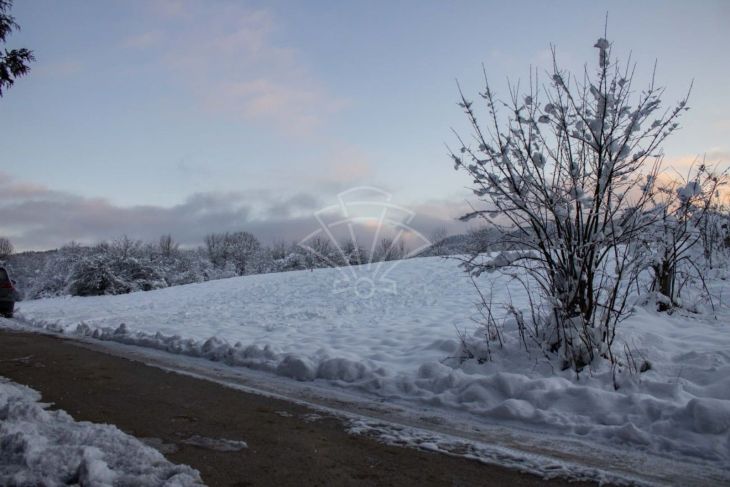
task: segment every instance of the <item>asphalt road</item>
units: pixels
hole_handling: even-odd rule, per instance
[[[158,446],[172,462],[189,464],[199,470],[206,484],[213,486],[388,486],[496,486],[591,485],[559,479],[550,481],[504,468],[417,449],[388,446],[371,439],[347,434],[340,420],[289,402],[234,390],[214,383],[170,372],[82,347],[70,340],[35,334],[0,331],[0,375],[40,391],[44,401],[68,412],[77,420],[114,424],[124,431]],[[246,441],[249,447],[238,451],[224,451],[183,443],[195,435],[208,438]]]

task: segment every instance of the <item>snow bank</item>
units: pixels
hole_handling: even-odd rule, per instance
[[[203,485],[198,472],[189,466],[171,464],[157,451],[110,425],[76,422],[64,411],[47,411],[40,402],[40,394],[33,390],[0,377],[0,485],[77,485],[109,486],[118,485],[183,487]]]
[[[571,371],[558,371],[538,354],[525,361],[515,330],[503,330],[506,351],[492,350],[493,362],[457,361],[460,350],[457,330],[473,343],[483,343],[483,332],[474,325],[476,293],[455,262],[436,258],[422,258],[399,262],[387,277],[394,282],[378,286],[378,269],[358,268],[361,277],[375,282],[375,294],[367,299],[335,287],[347,269],[328,269],[250,276],[120,296],[48,299],[20,303],[19,315],[28,325],[71,334],[144,346],[262,370],[301,381],[316,380],[332,386],[357,390],[400,404],[421,404],[469,414],[472,420],[536,429],[669,455],[689,456],[725,466],[730,462],[730,314],[724,307],[718,320],[692,316],[668,316],[640,310],[620,325],[623,339],[641,359],[650,361],[652,368],[638,377],[626,373],[618,375],[619,389],[614,391],[612,371],[604,364],[577,378]],[[481,276],[481,284],[496,304],[510,297],[520,307],[528,299],[520,287],[498,275]],[[729,286],[718,279],[716,286]]]

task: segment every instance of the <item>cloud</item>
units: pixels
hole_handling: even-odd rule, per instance
[[[335,113],[345,106],[345,101],[330,98],[319,88],[298,86],[262,78],[250,81],[221,84],[217,90],[205,95],[206,107],[215,111],[231,113],[252,121],[265,121],[290,134],[303,135],[309,134],[321,124],[324,116]]]
[[[270,219],[285,219],[294,216],[300,217],[304,216],[308,216],[317,209],[322,206],[322,202],[316,197],[312,195],[304,193],[300,193],[282,201],[272,204],[266,209],[265,216]]]
[[[705,156],[707,162],[712,164],[717,163],[726,165],[730,164],[730,150],[723,148],[713,148],[706,152]]]
[[[156,15],[171,18],[186,16],[187,8],[189,6],[189,2],[185,0],[153,0],[148,3]]]
[[[182,178],[194,180],[198,183],[201,183],[203,179],[207,179],[217,174],[216,173],[211,164],[201,161],[197,161],[193,156],[188,154],[178,159],[174,166],[177,175]]]
[[[718,119],[713,123],[713,127],[717,129],[722,130],[730,131],[730,119]]]
[[[537,66],[538,70],[543,70],[552,71],[554,58],[557,62],[559,67],[569,67],[572,69],[582,64],[576,60],[576,56],[571,52],[566,50],[555,47],[555,57],[553,57],[553,50],[550,48],[544,48],[537,51],[532,58],[532,62]]]
[[[182,244],[192,246],[201,244],[206,233],[247,230],[265,242],[282,241],[299,241],[318,227],[314,214],[319,209],[337,203],[336,194],[331,192],[283,194],[273,191],[235,192],[207,192],[192,194],[179,204],[169,207],[145,205],[123,207],[115,205],[103,198],[88,198],[17,180],[0,173],[0,235],[9,237],[19,250],[56,248],[70,241],[89,243],[116,238],[123,235],[148,241],[156,241],[160,235],[170,233]],[[460,228],[453,220],[462,210],[445,208],[455,202],[444,201],[411,206],[418,213],[413,226],[425,235],[431,234],[434,229],[446,226],[452,233]]]
[[[730,150],[721,147],[711,148],[701,154],[687,154],[679,156],[669,157],[664,160],[663,167],[665,171],[678,172],[685,177],[691,168],[704,162],[711,167],[717,165],[720,170],[730,167]]]
[[[361,183],[374,177],[375,171],[371,161],[371,157],[363,150],[355,146],[347,144],[340,144],[333,148],[325,155],[322,169],[321,180],[329,183],[352,184]]]
[[[282,30],[276,19],[268,10],[248,8],[236,3],[204,3],[166,0],[150,3],[150,10],[161,19],[157,30],[137,33],[121,42],[126,47],[144,49],[153,48],[162,66],[167,69],[174,82],[181,83],[194,97],[202,108],[214,113],[223,113],[246,121],[267,124],[288,135],[300,136],[310,134],[319,128],[332,116],[348,105],[346,100],[330,93],[305,62],[303,54],[298,48],[285,45],[276,41],[276,34]]]
[[[83,70],[82,64],[76,61],[64,61],[47,64],[42,64],[37,67],[32,67],[34,76],[62,78],[73,76]]]
[[[143,33],[131,36],[123,40],[122,46],[126,48],[137,49],[145,49],[159,44],[162,40],[163,36],[160,31],[149,31]]]

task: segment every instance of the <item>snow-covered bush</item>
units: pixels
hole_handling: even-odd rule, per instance
[[[166,287],[168,285],[156,263],[150,259],[150,254],[141,242],[124,237],[110,243],[102,243],[93,248],[90,255],[78,261],[74,266],[68,279],[68,291],[71,295],[82,296],[112,294],[123,294],[135,291],[146,291]]]
[[[673,178],[663,183],[658,183],[652,197],[652,205],[648,212],[651,223],[639,237],[647,250],[646,257],[653,275],[652,284],[652,291],[661,294],[657,302],[659,310],[667,310],[680,304],[681,289],[686,283],[694,281],[703,282],[702,274],[705,269],[711,266],[713,257],[721,250],[722,241],[718,236],[718,213],[712,213],[713,204],[719,197],[719,188],[726,183],[726,174],[710,170],[705,163],[691,169],[688,177],[680,179]]]
[[[636,239],[647,227],[646,217],[660,160],[660,145],[678,127],[676,120],[686,108],[686,97],[670,110],[660,110],[662,90],[652,83],[639,94],[633,86],[633,70],[612,60],[610,43],[603,37],[595,43],[599,56],[598,69],[579,78],[559,68],[554,56],[548,84],[542,84],[532,73],[528,93],[520,93],[519,86],[511,88],[509,102],[500,102],[487,84],[480,96],[486,107],[486,123],[478,119],[476,106],[461,93],[461,104],[472,127],[472,138],[459,138],[460,147],[451,154],[456,169],[464,170],[472,179],[474,194],[482,200],[485,207],[463,216],[463,221],[478,217],[503,228],[501,245],[515,250],[501,252],[497,256],[473,253],[463,264],[472,275],[499,270],[513,275],[530,290],[531,310],[509,309],[527,342],[536,343],[547,353],[557,352],[563,366],[577,371],[600,356],[614,360],[611,348],[615,338],[617,322],[627,313],[630,285],[640,271],[635,258]],[[506,118],[498,109],[506,106]]]
[[[18,275],[18,282],[28,290],[27,297],[31,299],[50,297],[67,294],[69,279],[76,264],[90,254],[91,249],[83,247],[73,242],[62,247],[48,256],[40,269],[35,273],[26,275],[25,279]]]
[[[708,209],[705,213],[703,220],[699,227],[706,265],[711,269],[719,267],[725,267],[730,261],[730,208],[721,202],[718,194],[713,197]],[[727,173],[722,173],[723,182],[727,183]]]
[[[306,269],[306,264],[304,260],[304,256],[302,253],[292,252],[280,257],[274,259],[272,265],[272,272],[283,272]]]
[[[301,254],[301,258],[305,268],[308,269],[334,267],[344,265],[343,258],[337,247],[326,237],[316,236],[299,245],[295,252]]]
[[[82,259],[76,263],[68,279],[68,291],[71,295],[78,296],[90,296],[110,294],[123,294],[131,291],[129,284],[116,276],[111,267],[109,259],[104,254],[97,254],[82,258]]]
[[[165,281],[168,286],[182,285],[209,280],[214,271],[212,266],[203,253],[196,250],[179,250],[169,256],[163,254],[156,259]]]

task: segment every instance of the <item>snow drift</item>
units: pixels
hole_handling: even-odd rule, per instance
[[[62,410],[48,411],[40,402],[40,394],[34,390],[0,377],[0,485],[82,485],[105,486],[119,485],[184,487],[203,485],[198,472],[189,466],[172,464],[157,451],[110,425],[76,421]]]

